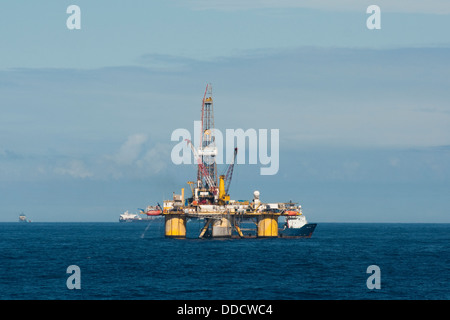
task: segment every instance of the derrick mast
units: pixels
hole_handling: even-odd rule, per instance
[[[207,84],[202,102],[202,112],[201,116],[202,130],[200,137],[201,141],[199,147],[198,154],[204,167],[198,166],[197,178],[205,187],[207,184],[207,179],[206,172],[217,187],[217,166],[216,161],[217,149],[214,134],[214,113],[211,84]]]

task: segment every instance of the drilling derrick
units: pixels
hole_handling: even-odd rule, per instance
[[[202,102],[202,112],[201,117],[202,131],[200,135],[200,143],[198,153],[200,157],[203,168],[199,165],[197,175],[197,180],[201,182],[202,186],[206,187],[208,184],[206,180],[208,179],[207,174],[213,181],[215,186],[217,186],[217,166],[216,161],[217,149],[214,136],[214,113],[211,84],[207,84],[205,92]]]

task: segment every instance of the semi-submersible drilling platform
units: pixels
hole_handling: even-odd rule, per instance
[[[224,175],[217,176],[217,165],[215,159],[217,152],[213,135],[214,123],[214,114],[211,84],[207,84],[202,102],[201,125],[201,139],[199,149],[195,148],[191,141],[185,140],[189,145],[198,164],[197,180],[188,182],[192,193],[190,197],[185,197],[184,188],[181,189],[181,194],[173,194],[173,199],[164,201],[162,210],[157,210],[156,214],[162,214],[165,218],[165,237],[186,238],[186,221],[193,219],[205,222],[200,231],[199,237],[226,238],[279,237],[294,238],[311,237],[316,225],[307,223],[306,219],[301,210],[301,206],[296,203],[262,203],[259,198],[259,191],[254,191],[252,201],[231,200],[228,192],[232,178],[235,161],[238,150],[234,148],[234,156]],[[284,224],[280,228],[278,219],[284,217]],[[254,228],[242,228],[248,224]],[[148,210],[149,215],[156,210]]]

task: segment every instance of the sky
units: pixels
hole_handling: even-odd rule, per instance
[[[309,222],[373,222],[450,223],[450,34],[450,2],[441,0],[424,1],[300,1],[286,0],[208,1],[202,0],[142,1],[3,1],[0,7],[0,222],[16,221],[22,211],[34,222],[101,221],[114,222],[125,209],[131,212],[170,198],[196,176],[194,165],[174,165],[171,160],[171,151],[177,142],[171,141],[172,132],[181,127],[193,132],[194,121],[200,120],[201,100],[207,83],[212,83],[215,112],[215,124],[218,129],[280,129],[279,171],[274,175],[260,175],[261,163],[236,165],[230,191],[232,199],[251,199],[254,190],[260,190],[262,201],[275,202],[294,201],[301,203]],[[74,4],[81,9],[81,29],[68,30],[66,8]],[[381,29],[369,30],[365,21],[372,15],[365,10],[374,3],[380,7]]]

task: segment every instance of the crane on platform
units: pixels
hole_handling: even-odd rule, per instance
[[[220,175],[219,180],[219,195],[218,200],[220,205],[226,204],[229,202],[230,198],[228,191],[229,189],[233,173],[235,161],[237,153],[238,148],[234,148],[234,155],[232,161],[229,165],[225,174]]]
[[[217,191],[217,187],[214,181],[211,177],[208,171],[205,167],[203,163],[201,158],[195,149],[194,145],[192,143],[189,139],[185,139],[185,140],[190,147],[193,153],[195,160],[197,161],[199,170],[202,174],[206,181],[206,182],[210,189],[213,193],[214,195]]]
[[[237,146],[234,150],[234,155],[232,161],[229,165],[226,172],[225,179],[225,192],[227,195],[230,187],[230,186],[234,168],[234,166],[238,150]]]

